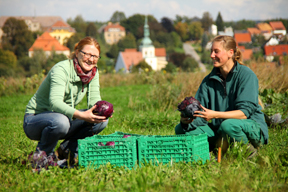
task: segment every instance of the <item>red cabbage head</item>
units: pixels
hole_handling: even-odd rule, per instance
[[[106,101],[102,100],[103,101],[99,101],[94,104],[98,106],[93,110],[93,113],[100,116],[105,116],[107,118],[111,117],[113,113],[113,105],[110,103]]]
[[[191,96],[192,97],[186,97],[182,102],[178,104],[178,109],[176,110],[180,111],[183,117],[196,118],[193,116],[195,111],[199,111],[201,110],[200,103],[198,100]]]

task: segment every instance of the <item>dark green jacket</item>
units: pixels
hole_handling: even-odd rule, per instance
[[[247,67],[238,63],[237,62],[233,71],[229,73],[226,79],[226,88],[217,74],[217,70],[215,67],[210,74],[205,77],[200,86],[196,94],[195,98],[206,108],[216,111],[225,111],[240,110],[246,115],[247,119],[252,119],[259,123],[265,139],[265,143],[268,143],[268,128],[264,118],[264,115],[261,111],[261,107],[258,102],[258,79],[254,72]],[[202,118],[196,118],[188,127],[188,131],[200,126],[206,125],[208,123]],[[225,119],[212,119],[212,125],[214,130],[218,129],[220,125]]]

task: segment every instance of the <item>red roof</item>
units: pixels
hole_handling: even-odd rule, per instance
[[[272,31],[272,27],[267,23],[259,23],[258,22],[257,27],[261,32],[271,32]]]
[[[110,29],[112,28],[115,29],[119,29],[121,31],[125,31],[125,28],[118,23],[113,24],[109,22],[108,24],[104,29],[105,33],[106,32]]]
[[[57,29],[64,29],[69,31],[70,32],[76,32],[75,29],[70,26],[70,25],[63,21],[59,20],[55,22],[51,27],[47,28],[46,32],[47,30],[47,32],[51,32]]]
[[[123,60],[127,70],[129,70],[131,65],[135,65],[134,66],[138,64],[139,62],[143,60],[142,53],[140,52],[135,51],[137,52],[132,51],[134,52],[128,51],[129,52],[124,51],[126,52],[121,52]]]
[[[261,32],[259,29],[255,28],[247,28],[247,31],[252,35],[256,34],[260,34]]]
[[[235,40],[237,44],[240,43],[250,43],[252,42],[250,33],[235,33],[234,36]]]
[[[158,57],[166,57],[166,49],[164,48],[155,48],[155,56]]]
[[[126,47],[125,52],[137,52],[137,49],[135,48],[127,48]]]
[[[272,22],[269,22],[269,23],[273,30],[286,30],[286,29],[285,27],[281,21],[276,21]]]
[[[286,44],[279,44],[281,45],[265,46],[264,47],[265,55],[268,56],[273,56],[278,55],[276,56],[287,55],[288,53],[288,45]]]
[[[69,48],[60,44],[57,39],[56,39],[49,34],[48,32],[44,32],[41,36],[36,39],[34,43],[29,50],[29,51],[33,51],[35,49],[43,49],[45,51],[53,51],[51,50],[60,51],[64,51],[69,50]]]

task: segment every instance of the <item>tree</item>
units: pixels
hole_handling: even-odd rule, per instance
[[[80,33],[76,33],[70,37],[65,44],[65,46],[66,46],[71,50],[69,51],[74,51],[75,44],[79,42],[83,37],[84,39],[84,35]]]
[[[122,21],[126,19],[126,17],[124,13],[125,12],[115,11],[111,17],[110,20],[112,23],[116,23],[116,22],[120,23]]]
[[[26,24],[23,20],[18,20],[12,17],[7,19],[3,26],[3,33],[6,34],[2,36],[2,45],[3,49],[12,51],[19,58],[28,55],[28,50],[32,45],[34,41],[33,34],[32,32],[28,30],[28,28]]]
[[[119,48],[118,48],[117,44],[113,44],[110,49],[109,52],[106,53],[107,57],[112,58],[117,58],[119,52]]]
[[[175,29],[177,33],[178,33],[182,40],[182,41],[186,41],[188,39],[188,35],[187,30],[188,32],[187,28],[188,29],[187,23],[178,22],[175,26]]]
[[[89,36],[92,37],[97,38],[98,34],[97,29],[95,25],[96,24],[94,24],[91,22],[90,22],[87,27],[86,30],[85,34],[87,35],[85,36]]]
[[[186,58],[188,56],[184,53],[180,53],[174,52],[175,53],[171,53],[169,56],[169,62],[171,62],[176,66],[182,68],[183,66],[183,62]]]
[[[183,62],[183,64],[181,68],[182,68],[182,70],[190,72],[188,71],[194,71],[198,68],[198,64],[196,60],[189,56],[185,58]]]
[[[209,12],[204,12],[201,20],[202,26],[204,30],[204,31],[208,31],[210,26],[213,24],[213,19],[210,14]]]
[[[137,48],[135,36],[134,38],[133,34],[130,33],[128,34],[123,38],[118,41],[117,45],[119,49],[119,51],[123,51],[127,48]]]
[[[177,68],[172,62],[168,62],[168,63],[163,70],[167,71],[167,72],[171,73],[175,72]]]
[[[137,65],[131,67],[133,68],[130,70],[134,73],[136,73],[140,71],[150,72],[152,71],[152,67],[144,60],[140,61]]]
[[[177,33],[174,31],[170,33],[171,35],[172,41],[173,39],[174,45],[172,45],[176,48],[182,48],[183,44],[182,43],[181,38],[178,33]]]
[[[82,33],[84,35],[86,31],[87,24],[86,23],[81,15],[77,15],[73,21],[70,17],[67,21],[67,23],[71,25],[71,27],[75,28],[75,29],[78,33]]]
[[[205,50],[205,48],[208,42],[208,37],[206,33],[205,32],[202,36],[201,44],[202,50],[203,53]]]
[[[16,68],[17,64],[17,59],[16,55],[12,52],[8,50],[6,50],[0,49],[0,77],[3,76],[10,76],[14,75],[14,69]]]
[[[168,33],[173,32],[171,31],[175,31],[174,27],[173,22],[172,20],[166,17],[163,17],[161,20],[161,25],[165,28]]]
[[[198,40],[202,37],[204,29],[203,31],[203,29],[201,25],[201,22],[193,22],[188,26],[189,38],[194,40]]]
[[[219,31],[224,31],[224,23],[220,12],[219,11],[216,19],[216,23],[217,29]]]

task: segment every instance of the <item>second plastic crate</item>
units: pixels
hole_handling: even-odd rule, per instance
[[[167,164],[167,163],[184,161],[185,162],[191,162],[201,160],[204,164],[209,158],[209,148],[208,139],[206,134],[201,134],[196,136],[188,135],[162,136],[148,137],[141,137],[137,139],[138,143],[138,156],[139,166],[148,162],[152,161],[152,163],[157,165],[160,163]]]

